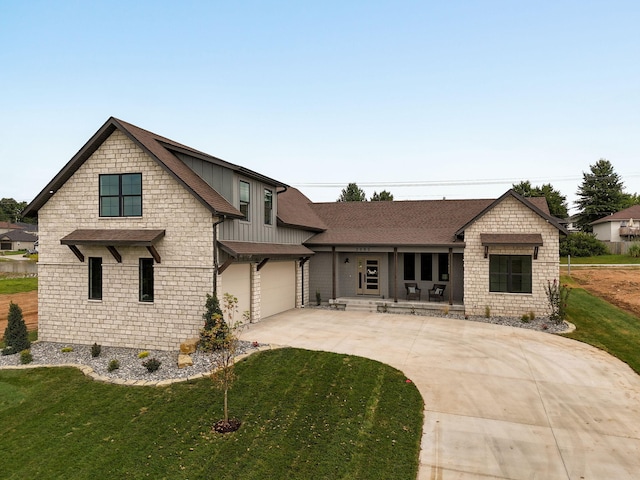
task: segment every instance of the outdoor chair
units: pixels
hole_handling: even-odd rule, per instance
[[[436,301],[444,301],[444,293],[446,286],[447,285],[441,284],[434,284],[432,288],[433,289],[428,290],[429,302],[433,299]]]
[[[406,299],[409,300],[416,300],[420,301],[421,299],[421,289],[419,288],[417,283],[405,283],[406,293]]]

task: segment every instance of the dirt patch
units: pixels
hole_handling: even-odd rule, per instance
[[[38,305],[37,301],[38,295],[38,291],[30,291],[32,292],[19,293],[4,295],[0,295],[0,338],[3,337],[7,324],[7,320],[10,302],[16,303],[22,310],[24,319],[28,330],[35,330],[38,326]]]
[[[593,294],[598,296],[628,312],[640,318],[640,268],[630,268],[626,267],[612,268],[580,268],[572,267],[571,276],[583,288]],[[563,269],[563,273],[566,273],[566,269]]]

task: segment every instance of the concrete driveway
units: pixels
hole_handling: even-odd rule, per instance
[[[418,479],[573,479],[640,479],[640,378],[626,364],[590,346],[549,334],[468,321],[416,316],[304,309],[288,311],[252,325],[243,332],[243,339],[310,349],[357,355],[382,361],[404,372],[418,387],[425,401],[425,419]]]

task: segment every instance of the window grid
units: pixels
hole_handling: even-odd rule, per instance
[[[239,204],[241,213],[245,216],[245,220],[249,221],[250,219],[249,215],[250,195],[250,184],[244,181],[240,181],[239,186]]]
[[[99,176],[99,213],[101,217],[125,217],[142,216],[142,173],[133,173],[131,174],[105,174]]]
[[[491,292],[518,293],[532,293],[532,261],[530,255],[490,255],[490,276],[489,280]]]
[[[264,221],[265,225],[272,225],[273,221],[272,219],[273,205],[273,192],[268,189],[264,189]]]

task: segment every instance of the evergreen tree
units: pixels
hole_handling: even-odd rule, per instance
[[[512,185],[512,188],[519,194],[525,197],[538,197],[545,196],[551,214],[555,217],[564,219],[568,217],[568,206],[566,200],[566,196],[562,195],[559,191],[555,190],[551,184],[544,184],[541,186],[532,186],[529,181],[523,181],[516,185]]]
[[[605,159],[601,159],[590,167],[590,173],[583,173],[583,180],[577,192],[579,199],[575,202],[579,209],[577,224],[584,231],[591,232],[592,228],[589,224],[598,219],[616,212],[624,208],[628,199],[623,192],[623,183],[620,177],[615,171],[611,162]]]
[[[371,198],[370,201],[393,201],[394,197],[393,196],[389,191],[383,190],[378,195],[378,193],[374,191],[374,193]]]
[[[30,342],[28,338],[27,328],[23,316],[21,308],[16,304],[10,301],[7,326],[4,334],[5,348],[2,352],[4,355],[17,353],[30,348]]]
[[[349,183],[347,187],[343,189],[340,196],[336,201],[340,202],[366,201],[366,195],[364,191],[358,187],[356,183]]]

